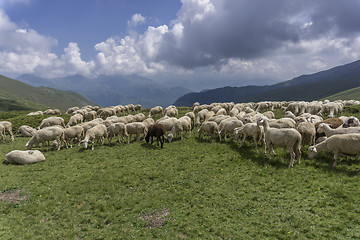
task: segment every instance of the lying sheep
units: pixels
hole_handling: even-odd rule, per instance
[[[216,138],[216,134],[219,138],[221,142],[221,137],[219,131],[218,124],[216,122],[212,121],[204,121],[198,130],[200,140],[201,139],[204,132],[205,132],[209,135],[210,135],[212,139],[214,139]]]
[[[69,144],[71,149],[72,147],[71,140],[75,140],[75,138],[78,142],[79,147],[80,146],[80,142],[84,135],[84,128],[81,126],[77,125],[75,126],[74,126],[67,128],[64,129],[64,140],[66,148],[68,148]]]
[[[6,132],[10,135],[11,141],[14,141],[14,137],[12,131],[12,123],[8,121],[0,121],[0,125],[1,125],[5,128],[5,132]]]
[[[240,137],[242,136],[242,141],[240,144],[239,148],[242,146],[248,136],[252,136],[256,148],[256,152],[258,153],[258,149],[257,142],[261,142],[261,139],[265,146],[265,140],[263,136],[264,132],[262,127],[259,126],[255,123],[247,123],[241,127],[235,128],[234,131],[234,140],[236,141],[240,141]]]
[[[334,135],[328,138],[322,142],[314,146],[310,146],[308,149],[309,151],[308,155],[309,159],[311,159],[315,157],[317,153],[323,151],[332,152],[334,155],[334,161],[332,166],[335,168],[337,166],[337,162],[338,158],[341,153],[348,154],[360,154],[360,134],[356,133],[352,133],[350,134]]]
[[[271,128],[269,125],[269,120],[265,117],[261,117],[257,122],[258,126],[263,126],[264,128],[265,144],[265,155],[268,147],[268,158],[270,159],[271,155],[271,151],[275,156],[276,154],[273,148],[275,146],[283,147],[287,147],[290,153],[291,157],[289,168],[293,167],[293,163],[295,158],[299,159],[298,160],[298,164],[300,164],[301,154],[301,144],[302,140],[301,135],[298,131],[292,128]],[[293,151],[295,147],[295,152]]]
[[[18,130],[15,134],[21,134],[21,136],[26,137],[32,137],[36,131],[37,130],[27,125],[23,125],[21,126],[20,126]]]
[[[43,119],[39,127],[37,128],[40,129],[47,127],[54,126],[58,125],[64,127],[65,129],[64,119],[61,117],[50,117]]]
[[[4,162],[6,163],[13,164],[20,164],[22,165],[27,164],[31,164],[43,161],[45,161],[45,157],[40,151],[36,150],[27,150],[23,151],[19,150],[14,150],[6,154],[6,158]]]
[[[163,148],[163,145],[165,141],[165,137],[164,136],[166,132],[165,127],[161,124],[156,123],[149,126],[148,131],[145,138],[147,144],[151,138],[151,144],[153,144],[153,137],[156,137],[157,139],[157,146],[159,146],[159,140],[161,144],[161,148]]]
[[[95,139],[96,140],[100,140],[100,142],[103,146],[104,142],[104,138],[107,138],[108,134],[107,133],[107,129],[105,125],[103,124],[99,124],[87,130],[85,137],[81,142],[84,146],[84,147],[86,150],[89,142],[92,144],[92,148],[90,149],[94,150]]]
[[[318,133],[325,133],[326,137],[329,137],[335,135],[341,134],[356,133],[360,133],[360,127],[356,127],[342,128],[341,127],[336,129],[332,129],[329,125],[330,124],[321,123],[320,125],[319,123],[318,130],[317,128]]]
[[[124,137],[128,138],[129,136],[127,132],[127,129],[125,124],[120,122],[121,123],[114,123],[107,127],[108,135],[108,142],[110,146],[112,138],[113,137],[118,137],[118,142],[121,143],[120,139],[120,137],[122,141],[124,141]]]
[[[132,122],[134,123],[130,123],[126,124],[126,128],[129,135],[128,140],[128,144],[130,143],[132,134],[136,134],[136,141],[139,142],[140,140],[140,135],[143,134],[145,138],[148,128],[141,122]]]
[[[52,141],[56,140],[59,144],[57,150],[60,150],[61,146],[61,143],[65,141],[64,138],[64,129],[60,127],[56,126],[50,126],[52,127],[47,127],[36,131],[35,133],[31,138],[26,144],[27,149],[30,150],[34,144],[37,145],[41,143],[42,145],[42,151],[44,151],[44,145],[45,145],[47,141]]]

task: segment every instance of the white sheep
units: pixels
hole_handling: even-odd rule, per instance
[[[199,138],[202,138],[203,133],[205,132],[213,138],[211,139],[215,139],[217,135],[221,141],[221,137],[219,133],[219,128],[217,123],[213,121],[206,121],[204,122],[203,122],[198,130],[199,136]]]
[[[270,159],[271,155],[271,151],[275,156],[276,154],[273,148],[275,146],[283,147],[287,147],[290,153],[291,157],[290,163],[289,167],[293,167],[294,159],[297,158],[298,160],[298,164],[300,164],[301,156],[301,144],[302,140],[301,135],[298,131],[292,128],[271,128],[269,125],[269,120],[265,117],[261,117],[257,122],[258,126],[264,126],[265,146],[265,155],[268,147],[268,158]],[[295,147],[295,152],[293,151]]]
[[[168,136],[168,141],[171,142],[174,137],[174,136],[178,136],[179,133],[182,141],[183,138],[183,131],[187,132],[185,133],[189,132],[189,138],[191,135],[191,120],[188,116],[184,116],[176,120],[173,126],[169,135]]]
[[[340,128],[332,129],[329,125],[329,124],[324,123],[320,123],[317,130],[318,133],[325,133],[326,137],[329,137],[335,135],[341,134],[356,133],[360,133],[360,127],[354,127],[344,128],[338,127]]]
[[[2,125],[0,125],[0,136],[3,143],[5,143],[5,127]]]
[[[284,118],[285,117],[288,118],[295,119],[296,115],[295,117],[295,114],[290,111],[286,111],[285,114]]]
[[[107,127],[108,135],[108,142],[110,146],[112,138],[113,137],[118,137],[118,142],[121,143],[120,139],[120,137],[123,142],[125,136],[127,139],[129,136],[127,132],[127,129],[125,124],[123,123],[114,123]]]
[[[94,150],[95,139],[96,140],[100,140],[100,142],[103,146],[104,142],[104,138],[107,138],[107,129],[105,125],[103,124],[99,124],[87,130],[85,137],[81,142],[83,145],[84,143],[84,148],[87,149],[88,143],[91,142],[92,146],[92,148],[90,149]]]
[[[83,117],[83,120],[86,121],[90,121],[96,118],[97,114],[96,111],[92,110],[87,112],[86,112]]]
[[[346,120],[345,118],[343,126],[344,128],[351,127],[358,127],[360,126],[360,122],[359,119],[353,116],[350,117],[349,116]]]
[[[140,135],[143,134],[145,138],[148,128],[141,122],[132,122],[134,123],[130,123],[126,124],[126,128],[129,135],[128,140],[128,144],[130,143],[132,134],[136,134],[136,140],[137,142],[140,141]]]
[[[71,149],[72,147],[71,140],[75,140],[75,138],[78,142],[79,147],[80,146],[80,142],[84,135],[84,129],[82,126],[78,125],[74,126],[73,126],[64,129],[64,135],[65,145],[67,149],[70,144]]]
[[[204,109],[200,110],[197,114],[196,125],[199,126],[200,126],[202,122],[204,122],[206,117],[209,112],[209,110],[207,109]],[[215,114],[214,112],[211,113]]]
[[[265,140],[263,136],[264,132],[262,127],[257,125],[256,123],[247,123],[241,127],[235,128],[233,132],[235,141],[240,141],[240,137],[242,136],[242,140],[239,147],[240,148],[243,144],[248,136],[252,136],[256,148],[256,152],[258,153],[258,149],[257,142],[258,142],[262,141],[264,144],[265,146]]]
[[[43,119],[39,127],[37,128],[40,129],[47,127],[54,126],[58,125],[64,127],[65,129],[64,119],[61,117],[50,117]]]
[[[44,151],[44,145],[45,145],[47,141],[52,141],[56,140],[59,144],[57,150],[60,150],[61,146],[61,143],[64,142],[64,129],[60,127],[56,126],[53,126],[44,128],[41,129],[36,131],[35,133],[26,144],[27,149],[30,150],[34,144],[37,145],[41,143],[42,145],[42,151]]]
[[[289,118],[282,118],[278,119],[270,119],[269,122],[269,126],[272,128],[294,128],[296,127],[296,123],[293,119]]]
[[[192,130],[195,125],[195,114],[192,112],[188,112],[184,115],[187,116],[191,119],[191,122]]]
[[[21,125],[16,133],[17,134],[21,134],[21,136],[26,137],[32,137],[36,131],[37,130],[27,125],[22,125],[22,127]]]
[[[304,122],[299,122],[296,128],[301,135],[301,137],[302,135],[303,145],[306,144],[311,145],[315,143],[316,133],[316,129],[314,124],[306,121]]]
[[[73,126],[77,125],[78,124],[82,123],[84,118],[82,114],[78,113],[77,113],[73,115],[72,115],[69,120],[67,125],[66,126],[67,128]]]
[[[332,166],[335,168],[337,166],[337,162],[339,155],[343,153],[346,154],[356,154],[356,155],[360,154],[360,134],[356,133],[353,133],[349,134],[333,135],[322,142],[313,146],[308,147],[309,152],[308,155],[309,159],[310,159],[314,158],[317,153],[323,151],[332,152],[334,155],[334,161]]]
[[[11,140],[12,141],[14,141],[14,137],[12,131],[12,123],[8,121],[0,121],[0,125],[2,125],[5,129],[6,132],[9,133]]]
[[[4,162],[6,163],[13,164],[20,164],[22,165],[27,164],[31,164],[43,161],[45,161],[45,157],[40,151],[36,150],[27,150],[23,151],[19,150],[14,150],[6,154],[6,158]]]
[[[244,125],[242,121],[237,119],[235,120],[230,120],[226,119],[219,124],[220,134],[221,137],[224,137],[225,142],[227,140],[226,135],[228,133],[232,134],[235,128],[236,128],[240,127]]]
[[[155,106],[157,107],[154,107],[150,109],[148,117],[152,117],[154,115],[158,114],[162,114],[163,110],[164,109],[160,106]]]
[[[171,118],[163,119],[163,120],[156,122],[164,126],[166,131],[171,131],[172,128],[177,120],[178,119],[173,117]]]
[[[164,116],[174,117],[178,115],[178,109],[177,111],[176,107],[169,107],[171,108],[166,108],[164,112]]]
[[[144,125],[148,128],[150,128],[148,127],[155,123],[154,119],[152,118],[148,118],[144,120],[141,122],[145,124]]]

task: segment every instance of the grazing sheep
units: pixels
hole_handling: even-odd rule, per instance
[[[21,136],[26,137],[32,137],[36,131],[37,130],[27,125],[23,125],[21,126],[20,126],[18,130],[15,134],[21,134]]]
[[[107,129],[105,125],[103,124],[99,124],[87,130],[85,137],[81,142],[83,145],[84,143],[84,148],[87,149],[88,143],[91,142],[92,146],[92,148],[90,149],[94,150],[95,139],[96,140],[100,140],[100,142],[103,146],[104,142],[104,138],[107,138]]]
[[[8,121],[0,121],[0,125],[4,126],[6,132],[9,133],[11,140],[12,141],[14,141],[14,137],[12,131],[12,123]]]
[[[65,129],[64,119],[61,117],[50,117],[43,119],[39,127],[37,128],[40,129],[47,127],[54,126],[58,125],[64,127]]]
[[[135,115],[131,118],[133,118],[132,121],[137,122],[141,122],[145,120],[146,118],[146,117],[143,113],[139,113]]]
[[[76,125],[77,126],[73,126],[64,129],[64,140],[66,148],[70,145],[71,149],[72,147],[71,140],[73,140],[77,139],[78,143],[79,147],[80,146],[80,142],[84,135],[84,129],[82,126]]]
[[[185,116],[182,117],[176,120],[173,126],[169,135],[168,136],[168,141],[171,142],[174,137],[174,136],[178,136],[179,133],[182,141],[183,138],[183,131],[187,132],[185,133],[189,132],[189,138],[191,135],[191,120],[189,117]]]
[[[286,111],[285,114],[285,116],[283,117],[288,118],[295,119],[296,115],[295,117],[295,113],[294,115],[291,111]]]
[[[175,117],[178,115],[178,109],[177,111],[176,107],[172,107],[170,108],[166,108],[164,114],[164,116]]]
[[[197,115],[196,124],[198,126],[200,126],[202,122],[204,122],[208,113],[209,113],[209,110],[207,109],[203,109],[199,111]],[[215,114],[214,112],[211,113]]]
[[[5,143],[5,127],[2,125],[0,125],[0,134],[2,142]]]
[[[268,147],[268,158],[270,159],[271,155],[271,151],[275,156],[276,154],[272,146],[287,147],[290,153],[291,157],[289,168],[293,167],[293,163],[295,158],[299,159],[298,160],[298,164],[300,164],[301,156],[301,140],[302,142],[301,134],[296,130],[292,128],[271,128],[269,125],[269,120],[265,117],[261,117],[257,122],[258,126],[264,126],[265,144],[265,155]],[[295,152],[293,151],[295,146]]]
[[[124,139],[124,137],[128,138],[129,136],[127,132],[127,129],[125,124],[120,122],[118,123],[114,123],[107,127],[108,135],[108,142],[110,146],[112,138],[113,137],[117,136],[118,138],[118,142],[121,143],[120,138],[121,137],[122,142]]]
[[[145,124],[144,125],[148,128],[149,128],[149,126],[155,123],[154,119],[150,118],[148,118],[144,120],[141,122]]]
[[[236,140],[240,141],[240,137],[242,136],[243,137],[239,147],[240,148],[243,144],[245,140],[248,136],[252,136],[256,148],[256,152],[258,153],[258,149],[257,142],[262,140],[265,146],[265,140],[263,136],[264,132],[262,127],[259,126],[255,123],[247,123],[241,127],[235,128],[234,131],[234,140]]]
[[[66,112],[66,114],[71,114],[77,110],[79,110],[79,107],[73,107],[69,108]]]
[[[154,107],[150,109],[148,117],[152,117],[154,115],[158,114],[162,114],[163,110],[164,109],[160,106],[155,106],[157,107]]]
[[[36,150],[27,150],[23,151],[19,150],[14,150],[6,154],[6,158],[4,162],[6,163],[13,164],[21,164],[21,165],[37,163],[38,162],[45,161],[45,157],[40,151]]]
[[[83,117],[83,121],[90,121],[96,118],[97,114],[96,111],[91,110],[91,111],[86,112]]]
[[[332,166],[335,168],[337,165],[337,161],[340,153],[349,154],[356,154],[356,155],[360,154],[360,134],[356,133],[352,133],[350,134],[334,135],[328,138],[322,142],[313,146],[308,147],[309,152],[308,155],[309,159],[311,159],[315,157],[317,153],[323,151],[332,152],[334,155],[334,161]]]
[[[66,124],[66,128],[77,125],[78,124],[82,123],[84,118],[82,114],[78,113],[77,113],[73,115],[72,115],[69,120],[67,126]]]
[[[205,132],[213,138],[211,139],[215,139],[217,135],[221,141],[221,137],[219,132],[219,128],[217,123],[213,121],[206,121],[202,123],[202,124],[198,130],[199,136],[199,138],[202,138],[203,133]]]
[[[145,139],[148,144],[151,137],[151,144],[153,144],[153,137],[156,137],[157,139],[157,146],[159,146],[159,140],[161,144],[161,148],[163,148],[163,145],[165,141],[165,137],[164,136],[166,132],[165,127],[161,124],[156,123],[150,126],[149,125],[148,131],[145,138]]]
[[[187,116],[191,119],[191,124],[192,128],[191,131],[194,127],[195,123],[195,114],[192,112],[188,112],[184,115]]]
[[[328,119],[315,123],[316,130],[320,124],[323,123],[329,124],[331,128],[335,129],[339,127],[344,124],[344,121],[342,119],[338,118],[328,118]]]
[[[275,116],[274,112],[270,111],[267,111],[262,114],[262,115],[267,117],[269,119],[275,119]]]
[[[148,130],[146,126],[141,122],[132,122],[134,123],[130,123],[126,124],[126,128],[129,135],[128,140],[128,144],[130,143],[132,134],[136,134],[136,141],[139,142],[140,140],[140,134],[144,134],[142,135],[146,136]]]
[[[270,119],[269,122],[269,126],[272,128],[294,128],[296,127],[296,123],[293,119],[289,118],[282,118],[278,119]]]
[[[166,131],[171,131],[171,130],[175,123],[178,119],[173,117],[172,118],[168,118],[157,122],[158,123],[164,125]]]
[[[228,133],[233,133],[234,129],[240,127],[244,125],[242,121],[237,119],[235,120],[226,120],[222,121],[219,125],[220,132],[220,136],[225,138],[224,139],[225,141],[227,140],[226,135]]]
[[[302,136],[303,144],[303,145],[308,144],[309,146],[315,143],[316,133],[315,125],[309,122],[299,122],[296,128],[301,135]]]
[[[359,119],[353,116],[349,117],[344,121],[343,128],[354,127],[358,127],[360,126],[360,122]]]
[[[360,127],[356,127],[342,128],[333,129],[328,125],[330,124],[321,123],[320,125],[319,123],[318,130],[317,128],[318,133],[325,133],[326,137],[329,137],[335,135],[341,134],[356,133],[360,133]]]
[[[30,150],[34,144],[37,145],[41,143],[42,145],[42,151],[44,151],[44,146],[47,141],[52,141],[56,140],[59,143],[57,149],[59,151],[61,147],[61,143],[64,142],[64,129],[58,126],[50,126],[52,127],[47,127],[36,131],[34,135],[31,138],[26,144],[27,149]]]

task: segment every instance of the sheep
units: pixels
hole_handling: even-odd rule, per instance
[[[340,153],[349,154],[360,154],[360,134],[358,133],[352,133],[350,134],[334,135],[328,138],[322,142],[313,146],[311,146],[307,149],[309,150],[308,157],[309,159],[313,159],[316,155],[319,152],[323,151],[332,152],[334,155],[334,161],[332,167],[336,168],[338,158]]]
[[[274,112],[270,111],[267,111],[262,114],[263,115],[265,116],[269,119],[274,119],[275,117],[275,116]]]
[[[104,142],[104,138],[107,138],[108,135],[106,126],[103,124],[99,124],[95,126],[86,131],[85,138],[80,142],[83,144],[85,149],[87,149],[88,143],[89,142],[91,142],[92,146],[91,150],[95,150],[94,149],[95,140],[100,140],[100,142],[103,146]]]
[[[210,121],[205,121],[205,123],[204,121],[198,130],[200,140],[201,139],[204,132],[208,133],[208,135],[211,135],[212,139],[215,139],[217,135],[221,141],[221,135],[220,137],[218,125],[216,122]]]
[[[205,109],[203,109],[199,111],[197,115],[196,125],[198,126],[202,125],[200,124],[205,121],[206,116],[209,112],[209,110]]]
[[[177,120],[178,119],[173,117],[171,118],[165,119],[157,122],[157,123],[164,125],[166,131],[171,131],[172,128]]]
[[[233,133],[234,129],[240,127],[244,125],[242,121],[240,120],[229,120],[225,119],[227,120],[222,121],[219,126],[220,131],[220,135],[222,138],[223,136],[225,141],[227,140],[226,135],[226,133]]]
[[[146,142],[148,144],[151,137],[151,144],[153,144],[153,137],[156,137],[157,139],[157,146],[159,146],[159,140],[161,144],[161,148],[163,148],[163,145],[165,141],[165,137],[164,136],[166,132],[165,127],[161,124],[156,123],[149,126],[148,131],[145,138]]]
[[[234,134],[234,140],[240,140],[241,135],[243,137],[239,147],[240,148],[243,144],[245,140],[248,136],[252,136],[253,138],[256,149],[257,154],[258,153],[258,149],[257,142],[262,140],[262,141],[264,144],[265,145],[263,134],[264,133],[263,128],[259,126],[255,123],[247,123],[241,127],[235,128],[233,132]]]
[[[82,126],[76,125],[77,126],[73,126],[64,129],[64,140],[66,148],[68,148],[69,144],[71,149],[72,148],[71,141],[72,140],[76,138],[78,142],[79,147],[80,146],[80,142],[82,138],[84,135],[84,129]]]
[[[129,144],[131,140],[131,136],[132,134],[136,134],[136,140],[137,142],[140,141],[140,134],[144,134],[142,135],[146,136],[148,130],[146,126],[141,122],[132,122],[134,123],[130,123],[126,124],[126,128],[129,135],[128,140],[128,144]]]
[[[163,110],[164,109],[160,106],[155,106],[157,107],[154,107],[150,109],[148,117],[152,117],[154,115],[158,114],[162,114]]]
[[[82,114],[78,113],[77,113],[73,115],[72,115],[69,120],[67,126],[66,124],[66,128],[77,125],[78,124],[82,123],[84,118]]]
[[[132,120],[136,122],[141,122],[145,120],[146,118],[146,117],[143,113],[139,113],[133,116],[131,115],[128,116],[132,116],[133,119]]]
[[[86,112],[83,117],[83,121],[90,121],[96,118],[97,114],[96,111],[91,110],[91,111]]]
[[[12,151],[6,154],[6,158],[4,162],[4,163],[15,164],[20,164],[22,165],[27,164],[31,164],[47,160],[45,158],[45,157],[40,151],[36,150],[24,150],[26,151],[18,150],[12,150]]]
[[[2,142],[5,143],[5,127],[2,125],[0,125],[0,134]]]
[[[175,106],[175,108],[173,107],[169,108],[166,108],[164,114],[164,116],[174,117],[178,115],[178,110],[177,110]]]
[[[195,123],[195,114],[192,112],[188,112],[184,115],[187,116],[191,119],[191,124],[192,128],[191,131],[194,127]]]
[[[328,119],[315,123],[315,127],[317,130],[317,138],[322,136],[324,135],[319,134],[318,131],[318,126],[322,123],[330,124],[329,125],[330,127],[334,129],[340,127],[342,124],[343,126],[344,121],[342,119],[338,118],[328,118]]]
[[[144,120],[141,122],[145,124],[144,125],[148,128],[149,128],[149,126],[155,123],[154,119],[150,118],[148,118]]]
[[[300,164],[301,156],[301,144],[302,140],[301,135],[296,129],[290,128],[283,128],[279,129],[275,128],[271,128],[269,125],[269,120],[265,117],[261,117],[257,122],[258,126],[264,126],[265,146],[265,155],[268,147],[268,158],[270,159],[271,151],[275,156],[276,154],[274,151],[273,146],[287,147],[290,153],[291,157],[289,168],[293,167],[294,159],[297,158],[298,160],[298,164]],[[295,152],[293,151],[295,146]]]
[[[294,128],[296,127],[296,123],[293,119],[289,118],[282,118],[278,119],[270,119],[269,122],[269,126],[272,128]]]
[[[72,114],[74,111],[79,110],[79,107],[73,107],[69,108],[66,112],[66,114]]]
[[[45,128],[46,127],[58,125],[64,127],[65,129],[64,119],[61,117],[50,117],[43,119],[41,123],[38,128],[39,129]]]
[[[168,140],[170,143],[176,134],[177,136],[180,132],[181,141],[183,138],[182,131],[189,132],[189,136],[191,136],[191,120],[189,117],[185,116],[182,117],[176,120],[171,130],[171,132],[168,136]]]
[[[295,117],[295,113],[294,115],[291,111],[287,111],[286,110],[285,115],[284,117],[288,118],[295,119],[296,115]]]
[[[114,123],[107,127],[108,135],[108,142],[110,146],[112,138],[112,137],[117,136],[118,138],[118,142],[121,143],[120,138],[120,136],[123,141],[125,136],[127,139],[129,136],[127,132],[127,129],[125,124],[120,122],[121,123]]]
[[[309,146],[315,143],[316,133],[315,125],[309,122],[299,122],[296,128],[301,135],[302,136],[303,144],[308,144]]]
[[[353,116],[349,117],[345,120],[343,125],[341,125],[345,128],[350,127],[356,127],[360,126],[360,124],[359,119]]]
[[[59,143],[57,149],[59,151],[61,147],[61,143],[64,142],[64,129],[60,127],[56,126],[50,126],[52,127],[47,127],[36,131],[34,135],[31,138],[26,144],[27,149],[30,150],[34,144],[37,145],[42,142],[42,151],[44,151],[44,146],[47,141],[52,141],[56,140]]]
[[[26,137],[32,137],[36,131],[37,130],[27,125],[23,125],[21,126],[20,126],[18,130],[15,134],[21,134],[21,136]]]
[[[318,130],[317,128],[318,133],[325,133],[326,137],[329,137],[335,135],[341,134],[356,133],[360,133],[360,127],[356,127],[342,128],[333,129],[328,125],[330,124],[321,123],[320,125],[319,123]]]
[[[14,137],[12,131],[12,123],[8,121],[0,121],[0,125],[2,125],[5,129],[6,132],[10,135],[11,141],[14,141]]]

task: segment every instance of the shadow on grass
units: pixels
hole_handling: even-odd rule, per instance
[[[155,140],[152,145],[150,142],[148,143],[145,142],[140,145],[142,147],[148,149],[161,149],[160,142],[158,147]],[[164,143],[163,145],[164,149],[166,147],[166,143]]]

